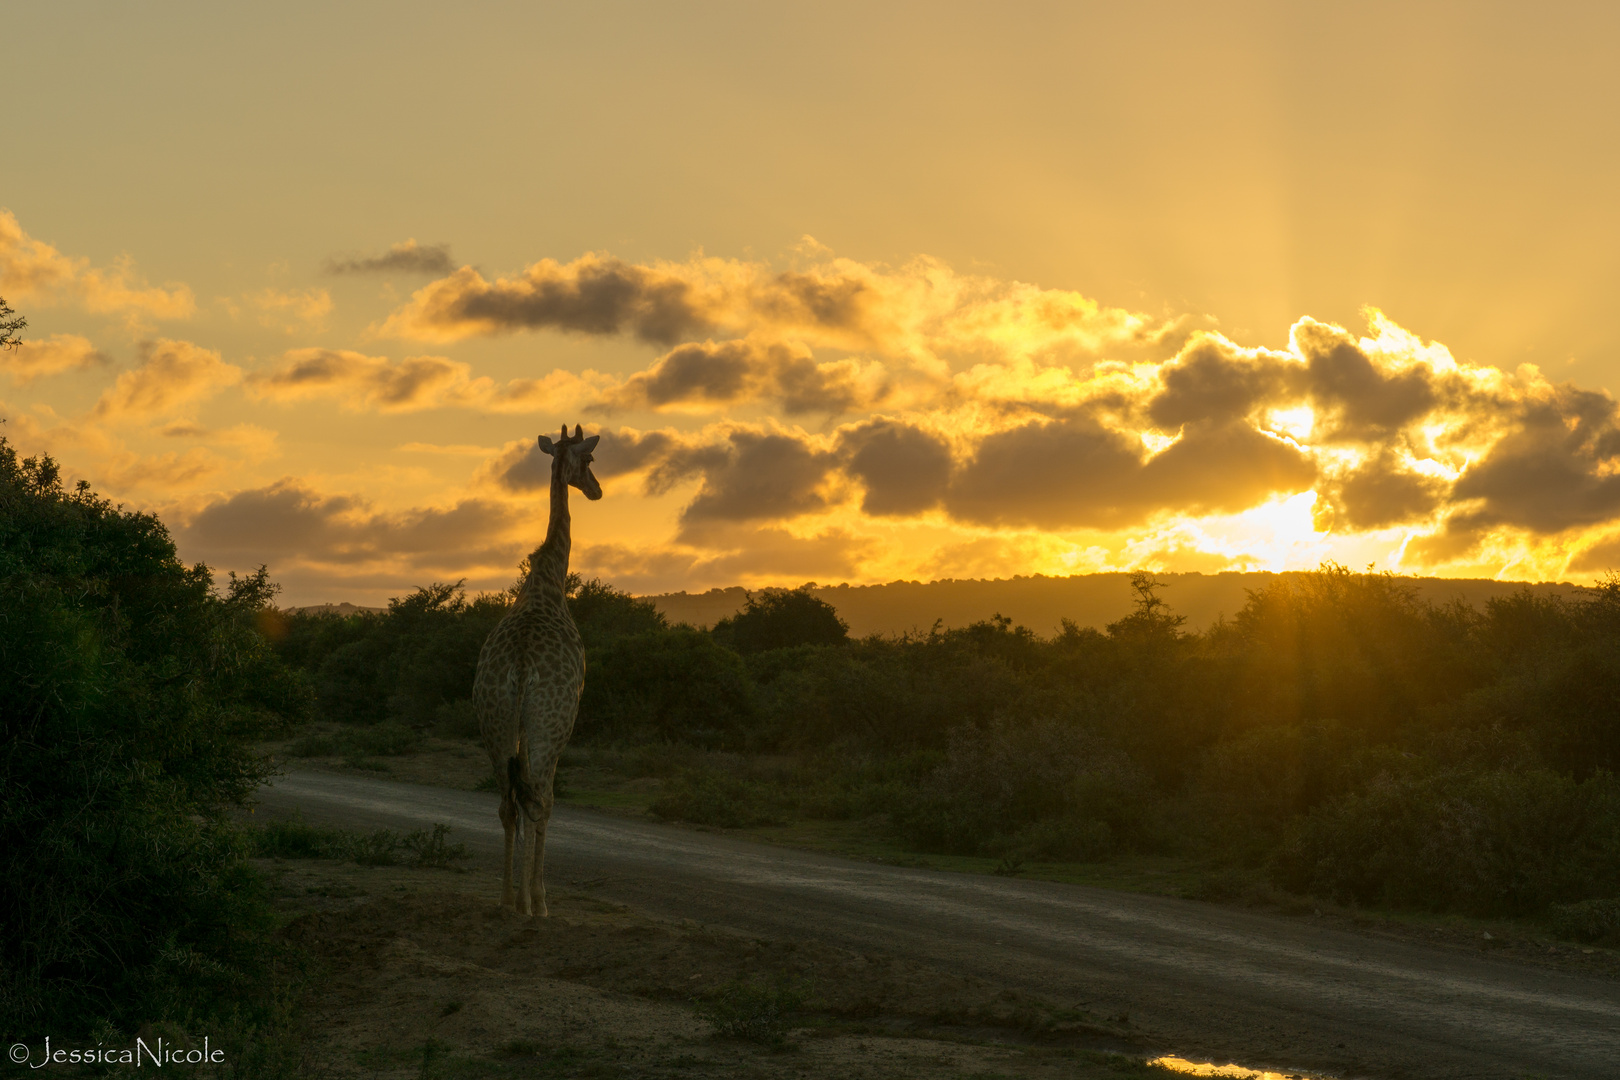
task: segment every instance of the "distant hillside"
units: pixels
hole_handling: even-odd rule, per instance
[[[302,614],[327,614],[342,617],[363,613],[381,613],[388,609],[380,607],[364,607],[345,602],[334,604],[330,603],[318,605],[313,605],[288,609],[291,613]]]
[[[900,581],[881,585],[816,587],[813,594],[834,606],[856,636],[930,629],[937,618],[948,627],[961,627],[1000,613],[1046,637],[1056,632],[1065,616],[1082,626],[1102,627],[1130,613],[1132,596],[1127,572],[1059,577],[1036,576],[994,580],[948,580],[925,583]],[[1202,630],[1222,615],[1230,617],[1245,604],[1248,591],[1261,589],[1281,575],[1269,573],[1158,574],[1165,587],[1159,594],[1176,613],[1187,616],[1187,627]],[[1539,594],[1573,595],[1579,587],[1568,583],[1527,584],[1479,579],[1411,578],[1423,597],[1441,604],[1458,598],[1478,608],[1489,599],[1528,588]],[[647,596],[671,621],[707,627],[742,608],[746,590],[733,587],[696,594],[681,592]]]

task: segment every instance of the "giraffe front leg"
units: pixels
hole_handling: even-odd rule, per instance
[[[519,811],[515,801],[509,795],[501,800],[499,814],[504,828],[505,840],[501,905],[506,908],[511,909],[515,907],[514,885],[514,871],[515,841],[517,837]]]

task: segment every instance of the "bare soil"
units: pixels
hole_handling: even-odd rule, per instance
[[[1131,1042],[1120,1026],[1056,1009],[1045,1002],[895,956],[868,955],[821,944],[767,939],[691,922],[661,919],[578,892],[553,890],[549,919],[522,918],[497,906],[499,880],[491,873],[358,866],[322,860],[263,860],[288,921],[285,933],[311,956],[314,963],[303,1037],[304,1073],[321,1077],[914,1077],[1115,1077],[1171,1074],[1103,1047]],[[701,1015],[703,1003],[730,985],[797,992],[803,1003],[782,1022],[778,1039],[762,1042],[723,1036]]]

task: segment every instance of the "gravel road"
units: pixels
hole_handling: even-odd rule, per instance
[[[550,827],[546,878],[552,889],[582,889],[665,917],[686,918],[776,938],[814,939],[865,953],[901,954],[1103,1017],[1127,1017],[1140,1049],[1282,1070],[1309,1069],[1341,1078],[1612,1078],[1620,1076],[1620,981],[1326,926],[1315,921],[1081,886],[866,864],[558,805]],[[481,865],[498,869],[502,839],[493,795],[334,774],[292,771],[260,791],[260,806],[271,815],[298,808],[310,822],[402,830],[447,822]]]

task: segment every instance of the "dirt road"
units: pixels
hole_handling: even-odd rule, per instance
[[[1288,1071],[1306,1069],[1342,1077],[1543,1078],[1620,1076],[1620,981],[1324,926],[1312,919],[1268,915],[1192,902],[1076,886],[860,863],[559,806],[551,823],[547,865],[550,888],[588,891],[665,917],[686,918],[780,939],[814,940],[868,953],[903,955],[1110,1019],[1126,1017],[1137,1048]],[[486,867],[498,865],[502,838],[492,795],[325,773],[293,772],[262,791],[260,806],[269,814],[299,809],[309,821],[358,828],[413,829],[444,821]]]

